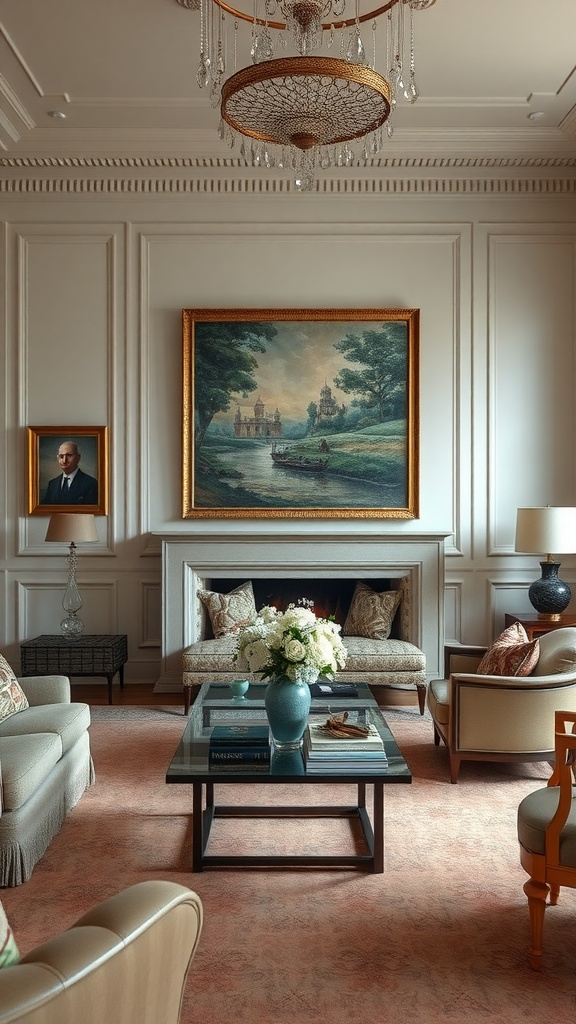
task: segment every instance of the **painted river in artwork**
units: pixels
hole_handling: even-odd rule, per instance
[[[391,487],[389,496],[381,485],[333,475],[326,471],[315,471],[307,472],[281,466],[273,462],[269,446],[255,444],[253,449],[234,449],[233,458],[234,468],[242,473],[242,479],[225,481],[232,488],[239,487],[252,492],[273,505],[280,499],[283,505],[288,504],[293,507],[330,508],[370,508],[393,507],[397,499],[397,488]]]

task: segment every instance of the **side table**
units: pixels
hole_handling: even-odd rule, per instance
[[[576,615],[572,614],[562,614],[558,620],[547,620],[538,617],[536,613],[522,613],[518,614],[512,613],[505,613],[505,626],[507,627],[517,622],[521,623],[524,627],[530,641],[540,635],[557,629],[576,625]]]
[[[128,659],[126,635],[85,635],[73,640],[60,635],[42,635],[34,639],[23,642],[20,647],[22,676],[60,674],[70,676],[106,676],[108,683],[108,703],[112,704],[112,688],[114,675],[119,672],[120,689],[124,684],[124,665]]]

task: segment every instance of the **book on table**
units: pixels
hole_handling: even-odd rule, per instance
[[[268,770],[270,763],[269,725],[244,725],[235,723],[234,725],[222,725],[213,727],[210,737],[208,763],[209,769],[219,771]]]
[[[309,722],[304,736],[303,749],[306,771],[313,774],[349,771],[361,771],[372,774],[382,772],[387,766],[388,762],[382,738],[374,725],[370,724],[368,734],[364,736],[338,737],[330,734],[323,722]]]
[[[383,753],[384,749],[383,739],[374,724],[370,723],[367,727],[369,730],[366,736],[359,735],[347,737],[339,737],[332,734],[327,730],[324,721],[310,721],[307,726],[304,737],[304,743],[306,748],[312,756],[316,756],[338,752],[360,752],[364,754],[368,752]]]
[[[213,727],[210,737],[210,748],[216,748],[232,746],[237,747],[247,746],[252,748],[263,747],[269,747],[269,727],[267,723],[262,725],[235,723],[227,725],[217,725]]]

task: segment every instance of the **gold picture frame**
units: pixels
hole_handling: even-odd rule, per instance
[[[182,310],[183,374],[183,518],[415,519],[419,514],[419,309],[195,309]]]
[[[54,512],[71,513],[85,512],[100,515],[108,515],[108,445],[107,428],[103,426],[28,426],[27,431],[28,475],[28,515],[49,515]],[[62,490],[63,466],[58,457],[60,449],[64,446],[63,452],[72,452],[73,458],[69,468],[78,470],[70,488],[71,497]]]

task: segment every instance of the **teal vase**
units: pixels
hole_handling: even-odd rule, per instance
[[[299,748],[308,720],[311,703],[311,696],[308,684],[294,682],[287,677],[276,677],[269,680],[265,693],[265,708],[274,744],[278,750],[291,750]]]

